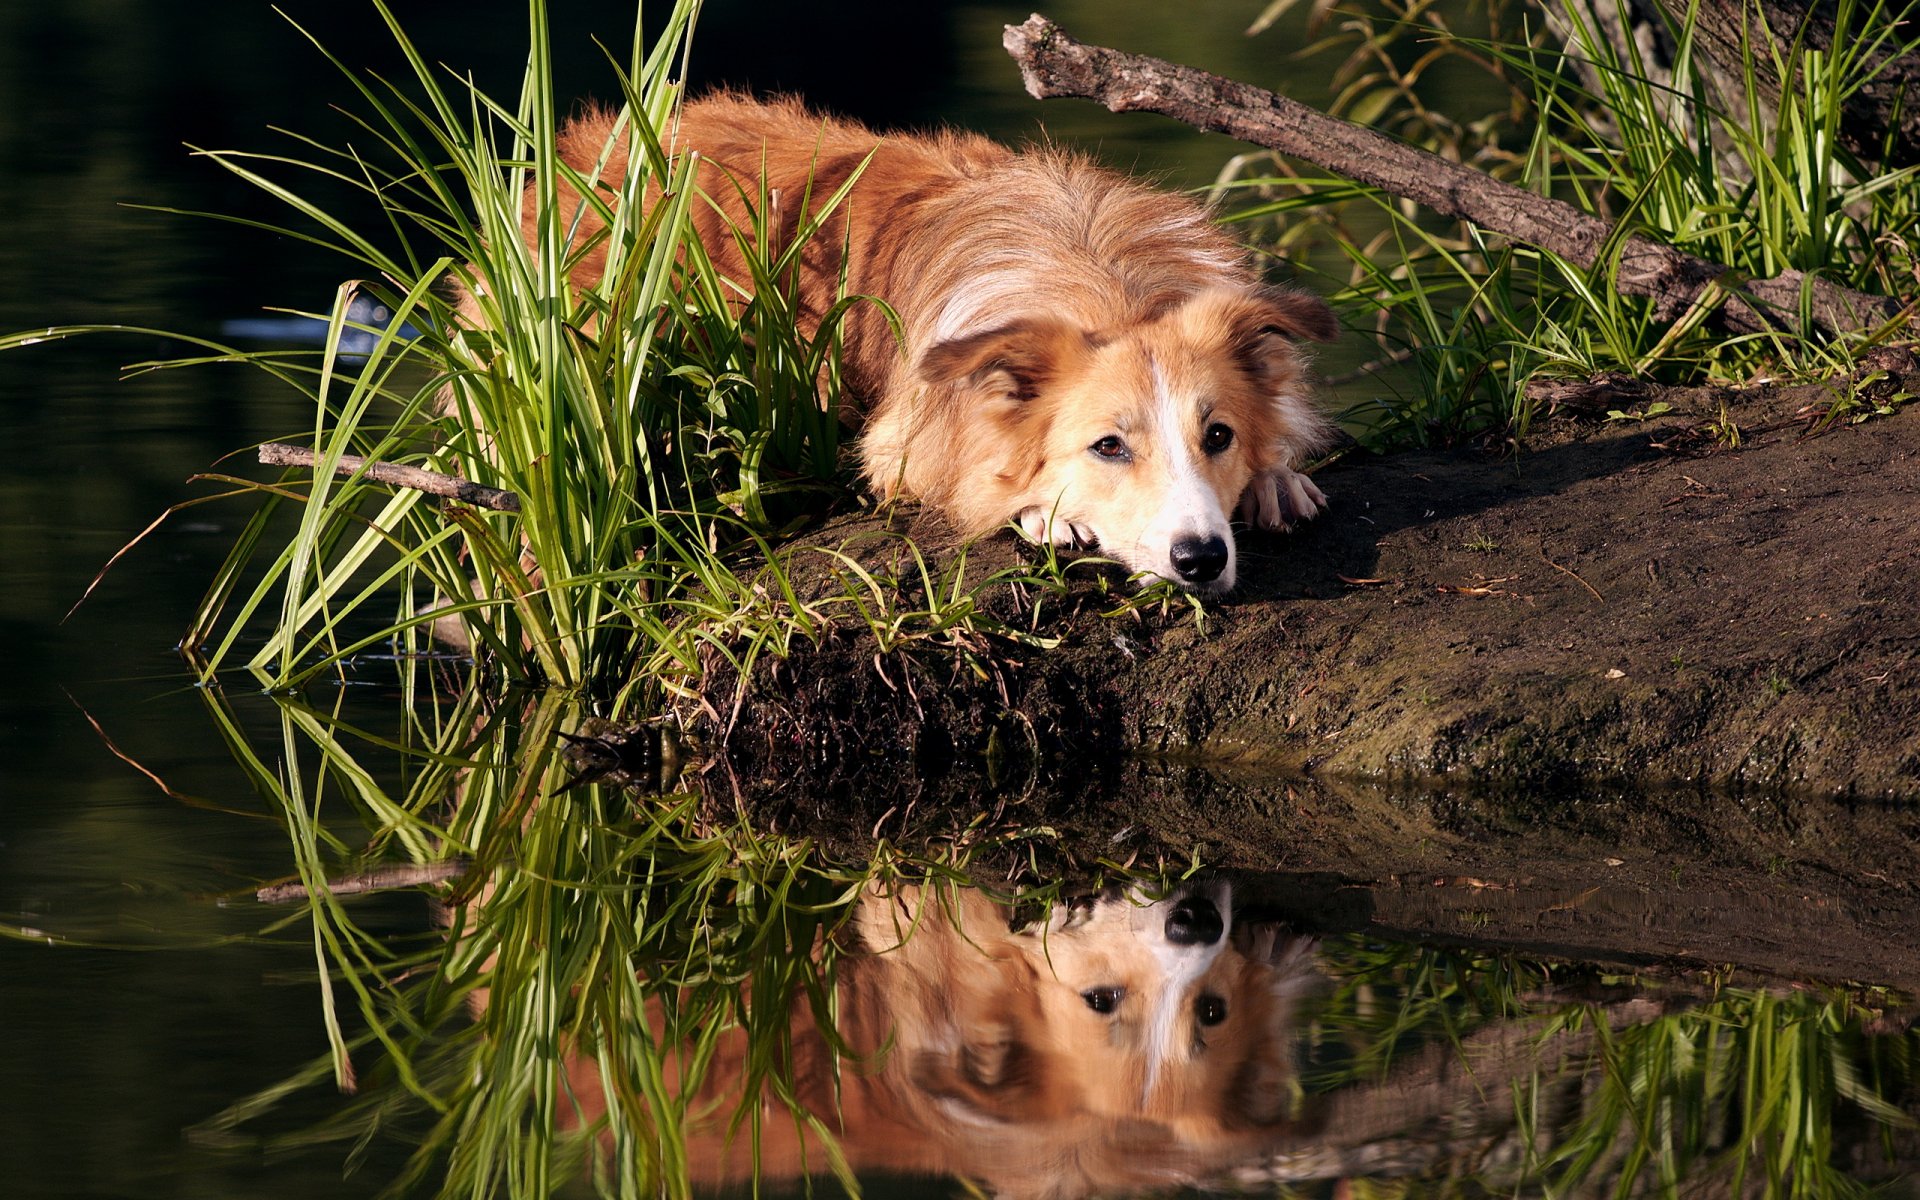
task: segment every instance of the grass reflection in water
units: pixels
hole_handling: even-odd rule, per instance
[[[202,1133],[283,1143],[400,1137],[417,1146],[406,1178],[374,1181],[398,1194],[537,1196],[588,1187],[607,1195],[677,1194],[834,1176],[850,1191],[884,1173],[949,1174],[1004,1195],[1100,1195],[1226,1181],[1278,1195],[1861,1195],[1910,1173],[1920,1041],[1896,999],[1880,992],[1724,986],[1678,975],[1653,983],[1589,968],[1291,929],[1257,876],[1197,871],[1190,859],[1114,861],[1061,837],[1022,802],[962,812],[929,804],[905,841],[829,835],[714,786],[724,771],[678,777],[672,741],[578,740],[593,724],[564,696],[493,707],[468,698],[432,711],[400,741],[369,739],[330,713],[283,702],[279,745],[258,751],[215,695],[213,706],[241,759],[285,810],[335,1052],[305,1074],[237,1105]],[[428,885],[442,920],[385,933],[327,880],[378,881],[380,870],[452,861],[457,877]],[[355,1095],[322,1127],[271,1133],[277,1103],[330,1077]]]

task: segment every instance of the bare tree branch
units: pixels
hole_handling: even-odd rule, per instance
[[[478,484],[457,477],[410,466],[379,461],[370,462],[361,456],[342,454],[336,467],[337,474],[351,475],[364,469],[364,477],[391,486],[406,488],[456,500],[481,508],[507,512],[520,512],[521,503],[517,493]],[[319,461],[312,450],[281,443],[266,443],[259,448],[259,462],[268,465],[315,467]]]
[[[1019,65],[1028,91],[1037,98],[1072,97],[1094,100],[1114,112],[1150,111],[1317,164],[1355,181],[1405,197],[1450,218],[1461,219],[1553,253],[1586,269],[1594,266],[1614,227],[1564,202],[1543,197],[1273,93],[1185,66],[1081,43],[1036,14],[1021,25],[1007,27],[1002,44]],[[1729,289],[1718,315],[1729,329],[1746,333],[1795,323],[1803,302],[1813,324],[1831,333],[1869,330],[1906,313],[1895,301],[1850,290],[1794,270],[1742,284],[1727,268],[1635,234],[1622,245],[1616,283],[1622,291],[1655,298],[1664,317],[1673,319],[1699,300],[1716,281]]]

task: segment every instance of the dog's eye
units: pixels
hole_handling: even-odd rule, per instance
[[[1214,423],[1206,429],[1203,441],[1204,450],[1210,454],[1217,454],[1228,448],[1233,443],[1234,431],[1229,427],[1220,423]]]
[[[1123,990],[1117,987],[1099,987],[1082,992],[1082,998],[1090,1009],[1096,1013],[1106,1015],[1113,1013],[1117,1008],[1123,995]]]
[[[1210,1027],[1220,1025],[1227,1018],[1227,1006],[1225,1000],[1215,995],[1202,995],[1196,1003],[1196,1016],[1201,1026]]]
[[[1119,461],[1129,461],[1131,456],[1126,444],[1117,436],[1109,435],[1098,440],[1089,447],[1092,452],[1104,458]]]

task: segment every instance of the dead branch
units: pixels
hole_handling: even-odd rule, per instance
[[[1028,92],[1037,98],[1072,97],[1094,100],[1115,112],[1150,111],[1320,165],[1354,181],[1410,199],[1449,218],[1467,220],[1590,269],[1613,234],[1613,226],[1564,202],[1543,197],[1260,88],[1161,60],[1082,44],[1036,14],[1019,26],[1007,26],[1002,44],[1020,67]],[[1853,291],[1796,271],[1742,283],[1726,267],[1634,234],[1621,247],[1616,283],[1621,291],[1654,298],[1664,319],[1674,319],[1701,299],[1715,281],[1729,289],[1718,315],[1727,328],[1744,333],[1793,324],[1804,297],[1812,323],[1831,333],[1866,331],[1905,313],[1890,299]]]
[[[468,859],[456,858],[434,863],[393,865],[375,868],[349,876],[326,880],[325,890],[335,896],[349,895],[414,887],[461,878],[470,867]],[[272,904],[308,899],[313,894],[304,884],[294,882],[262,886],[256,892],[257,902]]]
[[[342,475],[363,473],[364,477],[387,485],[415,490],[496,511],[520,512],[522,503],[516,493],[479,484],[457,477],[410,466],[366,459],[361,456],[342,454],[337,464],[336,473]],[[267,465],[315,467],[319,461],[312,450],[281,443],[266,443],[259,448],[259,462]]]

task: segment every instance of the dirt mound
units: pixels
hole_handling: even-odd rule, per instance
[[[1352,458],[1321,473],[1333,510],[1293,535],[1245,537],[1241,589],[1211,611],[1206,632],[1181,619],[1131,623],[1081,616],[1050,653],[1004,648],[987,677],[947,661],[876,661],[872,646],[852,637],[763,672],[734,718],[729,747],[770,767],[797,754],[817,763],[973,753],[1000,739],[1053,755],[1137,751],[1368,779],[1448,777],[1512,787],[1552,787],[1578,781],[1798,790],[1893,799],[1920,797],[1920,418],[1909,410],[1858,423],[1820,421],[1836,397],[1828,388],[1675,391],[1618,402],[1667,408],[1646,419],[1562,418],[1549,436],[1515,457],[1463,450]],[[714,711],[733,714],[731,679],[714,678]],[[1920,388],[1920,378],[1876,383],[1886,396]],[[973,553],[1014,555],[1009,537]]]

